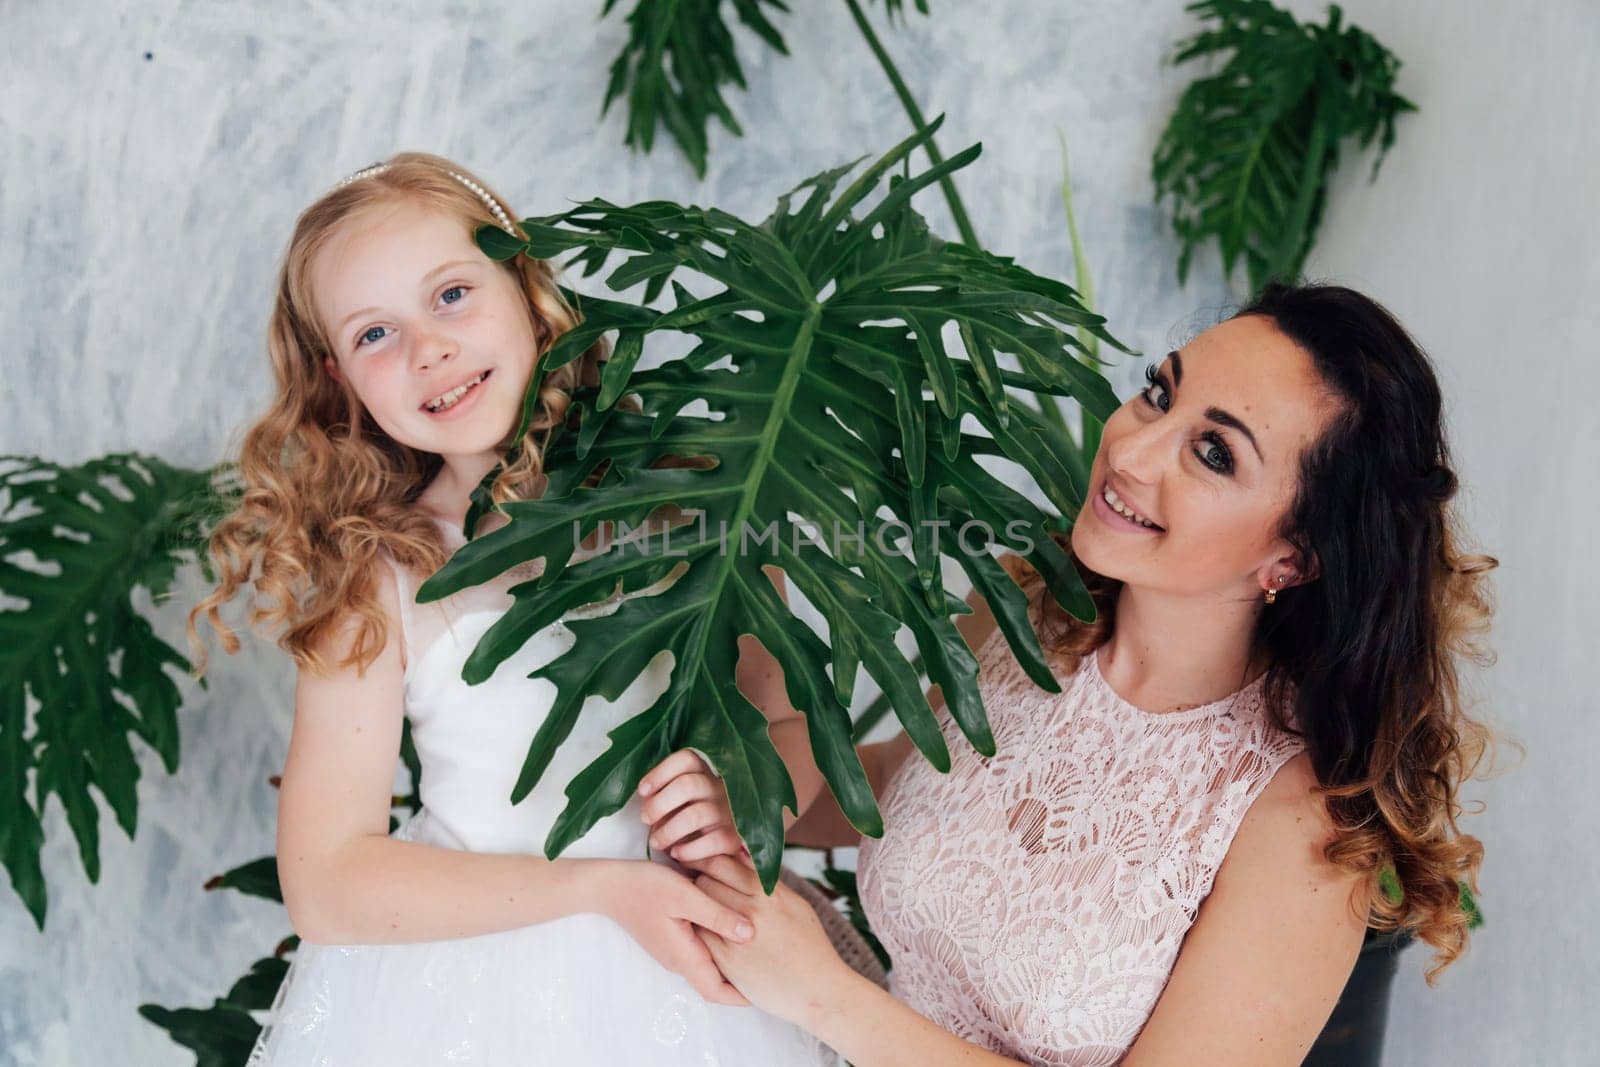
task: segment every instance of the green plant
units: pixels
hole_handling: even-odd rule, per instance
[[[649,153],[658,126],[664,126],[694,166],[697,176],[704,178],[708,148],[706,126],[713,116],[736,136],[743,132],[721,95],[723,86],[730,83],[745,88],[743,73],[734,51],[733,38],[723,20],[723,0],[639,0],[626,18],[630,39],[612,65],[601,115],[626,92],[628,116],[625,144]],[[784,39],[762,9],[766,6],[787,12],[784,0],[731,0],[737,19],[778,52],[787,55]],[[600,17],[610,14],[617,0],[606,0]]]
[[[150,456],[115,453],[72,468],[25,456],[0,457],[0,662],[0,856],[15,891],[42,930],[48,906],[41,866],[42,818],[51,795],[61,800],[89,881],[99,880],[99,809],[90,789],[98,792],[131,839],[137,824],[139,766],[130,733],[158,753],[168,774],[176,771],[179,755],[177,710],[182,698],[174,673],[189,670],[189,660],[159,636],[134,606],[135,590],[143,588],[154,601],[169,596],[178,566],[196,557],[210,522],[232,495],[228,470],[187,471]]]
[[[646,282],[646,302],[671,282],[678,306],[669,311],[593,297],[582,302],[586,321],[561,339],[542,363],[545,372],[563,365],[607,332],[618,336],[597,393],[578,398],[582,426],[549,456],[550,482],[541,499],[505,505],[509,523],[468,543],[418,591],[419,601],[435,600],[532,559],[546,559],[544,576],[514,589],[515,604],[485,635],[463,669],[467,682],[481,681],[541,627],[621,586],[637,592],[683,569],[665,592],[624,601],[614,614],[570,623],[576,646],[539,671],[559,692],[531,745],[512,801],[531,791],[589,695],[617,696],[662,649],[674,652],[673,681],[658,702],[611,733],[612,746],[567,786],[568,803],[545,843],[552,856],[626,801],[643,772],[674,748],[690,744],[707,753],[725,778],[738,826],[769,889],[776,879],[783,845],[781,809],[796,802],[761,715],[732,684],[739,635],[752,632],[784,666],[791,701],[807,715],[817,760],[845,812],[863,833],[880,833],[880,816],[853,747],[848,707],[860,667],[876,679],[920,751],[942,769],[949,757],[919,679],[892,640],[907,625],[964,734],[980,751],[993,751],[971,654],[949,617],[967,610],[941,583],[940,558],[951,555],[990,602],[1021,665],[1043,688],[1056,689],[1026,615],[1026,597],[989,553],[936,545],[938,523],[979,525],[983,536],[1021,551],[1069,612],[1092,618],[1093,606],[1070,562],[1043,532],[1049,517],[978,464],[980,455],[1005,455],[1023,466],[1062,513],[1075,514],[1084,490],[1046,442],[1041,418],[1008,398],[1006,388],[1073,397],[1103,419],[1117,404],[1106,381],[1075,358],[1077,326],[1117,344],[1067,286],[1030,273],[1009,260],[937,239],[910,206],[911,196],[977,156],[976,146],[917,176],[889,177],[933,133],[936,123],[898,145],[835,196],[854,163],[814,177],[780,199],[777,211],[758,228],[720,211],[653,202],[626,208],[595,200],[556,217],[525,220],[526,243],[482,228],[478,240],[492,257],[569,253],[592,274],[617,250],[628,255],[606,278],[616,291]],[[636,528],[667,504],[700,520],[567,566],[573,543],[605,522]],[[792,615],[760,570],[768,538],[770,559],[827,620],[827,643]],[[647,372],[634,369],[650,333],[685,332],[698,343],[687,356]],[[882,541],[878,512],[887,507],[912,533],[893,550]],[[685,267],[723,287],[699,298],[671,277]],[[712,457],[713,469],[652,469],[663,455]],[[813,531],[867,531],[824,552]],[[625,392],[641,397],[641,415],[615,406]],[[889,178],[886,194],[859,218],[852,215]],[[963,359],[946,350],[945,331],[960,337]],[[960,431],[968,416],[989,432],[982,437]],[[1015,355],[1019,371],[1002,370],[997,353]],[[579,486],[604,463],[599,487]],[[702,400],[709,417],[681,413]]]
[[[1397,116],[1416,107],[1393,89],[1400,61],[1363,29],[1343,25],[1341,8],[1331,4],[1326,25],[1303,24],[1267,0],[1202,0],[1187,7],[1209,23],[1181,45],[1172,62],[1221,61],[1220,70],[1194,81],[1184,92],[1155,150],[1152,172],[1158,202],[1170,200],[1173,224],[1182,246],[1178,264],[1179,282],[1185,280],[1195,248],[1215,239],[1227,274],[1243,259],[1252,291],[1271,279],[1297,277],[1312,245],[1323,214],[1328,183],[1344,143],[1353,138],[1363,147],[1379,142],[1372,179],[1394,141]]]
[[[1484,919],[1477,905],[1475,896],[1466,882],[1462,880],[1459,884],[1459,898],[1461,910],[1467,916],[1467,929],[1473,930],[1483,926]],[[1397,904],[1403,901],[1404,897],[1403,889],[1392,866],[1386,866],[1379,872],[1379,889],[1391,902]],[[1369,938],[1375,935],[1376,931],[1369,930]]]
[[[173,1041],[196,1053],[196,1067],[243,1067],[262,1028],[250,1013],[269,1009],[290,965],[287,955],[298,942],[291,937],[273,955],[255,961],[248,972],[233,984],[226,995],[215,999],[210,1007],[169,1009],[155,1004],[140,1005],[140,1016],[167,1031]]]
[[[1076,484],[1087,485],[1094,455],[1098,449],[1102,423],[1086,406],[1079,405],[1079,428],[1075,438],[1056,397],[1045,395],[1037,398],[1041,433],[1050,449],[1071,472]],[[1061,191],[1065,220],[1074,258],[1074,281],[1081,303],[1086,310],[1095,311],[1092,275],[1073,209],[1071,179],[1066,137],[1058,131],[1062,152],[1062,180]],[[889,713],[890,705],[888,693],[881,693],[854,719],[853,736],[859,742]],[[1099,362],[1099,339],[1092,330],[1080,327],[1074,331],[1078,341],[1077,359],[1092,370]],[[1072,516],[1064,514],[1050,518],[1050,527],[1059,532],[1070,532]],[[913,669],[923,671],[922,658],[918,655],[912,658]]]
[[[624,143],[649,153],[657,125],[665,125],[702,179],[705,174],[707,150],[706,125],[713,115],[735,136],[743,133],[720,95],[720,84],[730,83],[745,87],[728,30],[721,17],[721,0],[641,0],[627,17],[631,39],[613,64],[602,114],[626,91],[630,118]],[[904,80],[856,0],[845,0],[849,13],[905,109],[914,130],[929,126]],[[787,12],[782,0],[733,0],[737,17],[780,54],[789,54],[781,34],[759,9],[763,2]],[[946,174],[939,181],[962,241],[975,248],[981,246],[952,179]],[[905,0],[884,0],[888,19],[904,15]],[[933,166],[940,166],[945,160],[931,137],[924,147]],[[929,14],[928,0],[913,0],[919,13]],[[601,15],[609,14],[616,0],[607,0]]]
[[[871,929],[862,904],[856,870],[836,867],[832,848],[825,851],[825,862],[820,878],[809,879],[812,883],[833,899],[836,904],[842,904],[845,915],[860,934],[886,971],[892,969],[892,961],[886,949]]]
[[[628,116],[625,145],[649,153],[658,127],[665,127],[701,178],[705,176],[708,150],[707,127],[713,117],[737,137],[744,133],[722,95],[725,85],[747,88],[729,27],[724,18],[724,0],[637,0],[625,18],[629,31],[627,43],[612,64],[601,115],[607,114],[613,102],[626,95]],[[782,0],[730,0],[736,20],[781,55],[789,55],[783,36],[764,9],[787,13],[790,7]],[[904,88],[853,0],[847,1],[860,26],[891,73],[899,92]],[[889,19],[903,14],[905,0],[884,0]],[[613,11],[617,0],[606,0],[601,11],[602,19]],[[927,0],[913,0],[920,13],[928,14]],[[917,117],[913,124],[920,129],[927,124]]]

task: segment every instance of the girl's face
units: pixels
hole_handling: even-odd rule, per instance
[[[515,428],[536,358],[536,339],[528,301],[511,273],[482,254],[461,220],[405,200],[358,218],[319,252],[311,265],[311,280],[321,321],[334,353],[326,369],[349,384],[378,425],[398,443],[443,456],[480,456],[494,451]]]
[[[1091,569],[1133,587],[1238,601],[1259,598],[1266,588],[1285,589],[1305,577],[1291,545],[1274,534],[1296,495],[1301,452],[1316,442],[1338,407],[1316,376],[1310,357],[1263,316],[1243,316],[1212,327],[1152,370],[1150,386],[1120,407],[1107,423],[1092,467],[1087,501],[1072,529],[1073,552]],[[1130,509],[1156,529],[1124,517],[1117,510]]]

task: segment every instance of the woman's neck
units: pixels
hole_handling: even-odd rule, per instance
[[[1247,685],[1267,667],[1262,655],[1251,647],[1259,607],[1252,601],[1238,602],[1163,593],[1124,585],[1117,597],[1112,635],[1098,653],[1101,673],[1114,690],[1135,706],[1156,711],[1172,711],[1219,701]]]

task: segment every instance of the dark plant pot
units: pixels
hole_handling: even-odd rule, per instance
[[[1398,967],[1399,954],[1414,938],[1409,931],[1369,932],[1352,973],[1331,1016],[1303,1063],[1303,1067],[1377,1067],[1381,1060],[1392,983]]]

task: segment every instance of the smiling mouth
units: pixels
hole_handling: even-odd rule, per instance
[[[1155,524],[1136,512],[1118,497],[1114,490],[1104,484],[1100,496],[1105,505],[1119,516],[1138,526],[1157,532],[1164,532],[1164,528]]]
[[[483,372],[476,377],[450,391],[424,403],[422,407],[427,413],[438,414],[451,409],[493,374],[491,369]]]

